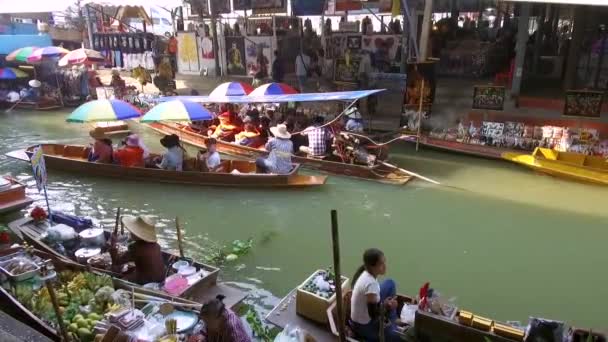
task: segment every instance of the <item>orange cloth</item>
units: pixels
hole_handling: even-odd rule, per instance
[[[118,150],[114,154],[114,159],[118,161],[121,166],[126,167],[144,167],[144,161],[143,157],[144,151],[143,149],[137,146],[127,146]]]
[[[171,37],[169,40],[168,45],[168,51],[169,53],[174,55],[177,54],[178,48],[178,42],[176,38],[175,37]]]
[[[230,123],[226,124],[224,123],[220,123],[215,129],[213,136],[214,136],[222,140],[231,140],[235,135],[241,131],[241,128],[237,126]]]

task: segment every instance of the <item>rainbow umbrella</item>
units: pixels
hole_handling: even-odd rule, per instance
[[[120,100],[95,100],[83,104],[76,108],[65,121],[70,122],[82,123],[91,122],[102,122],[123,120],[136,118],[140,117],[141,113],[139,109],[128,103]]]
[[[9,67],[10,68],[0,68],[0,79],[9,80],[13,80],[19,78],[24,78],[28,77],[28,74],[18,69]]]
[[[38,47],[32,46],[30,47],[24,47],[16,50],[7,55],[5,59],[8,61],[27,62],[27,58],[36,50],[38,49]]]
[[[209,94],[209,97],[215,97],[238,96],[242,96],[247,95],[253,91],[253,87],[248,84],[240,82],[227,82],[219,85]]]
[[[282,83],[268,83],[258,87],[249,94],[249,96],[255,96],[276,95],[297,94],[299,92],[290,86],[286,84]]]
[[[58,63],[59,66],[64,66],[78,64],[87,64],[102,63],[106,60],[100,52],[89,49],[81,48],[71,51],[61,58]]]
[[[195,102],[176,100],[171,100],[173,101],[164,102],[155,106],[144,115],[140,121],[141,122],[174,121],[187,121],[210,120],[214,118],[214,114],[209,111],[201,105]]]
[[[70,51],[61,47],[50,46],[46,47],[40,48],[34,51],[31,55],[27,57],[27,63],[34,63],[41,62],[43,59],[60,57],[70,52]]]

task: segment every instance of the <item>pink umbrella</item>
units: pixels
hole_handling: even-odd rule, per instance
[[[27,59],[27,63],[36,63],[48,58],[55,58],[60,57],[70,52],[68,50],[61,47],[49,46],[45,47],[35,50]]]
[[[77,64],[88,64],[103,63],[105,60],[104,56],[99,52],[91,49],[80,48],[72,51],[68,53],[59,60],[58,65],[61,66],[65,66]]]

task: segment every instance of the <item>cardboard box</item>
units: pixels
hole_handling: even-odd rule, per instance
[[[473,318],[473,313],[466,311],[462,311],[461,309],[458,314],[458,319],[459,323],[464,325],[471,326]]]
[[[306,284],[323,270],[317,270],[310,276],[297,288],[296,297],[296,313],[318,323],[326,324],[328,323],[327,310],[332,303],[336,300],[336,296],[335,292],[330,298],[325,298],[309,292],[302,289]],[[349,287],[349,279],[345,277],[342,277],[342,288],[343,294]]]
[[[518,341],[523,341],[525,333],[523,330],[515,328],[510,326],[495,322],[494,324],[493,331],[496,335]]]
[[[490,319],[484,317],[478,316],[475,315],[472,320],[472,327],[481,330],[485,331],[489,331],[491,330],[493,321]]]

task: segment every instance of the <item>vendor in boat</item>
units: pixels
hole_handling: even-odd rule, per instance
[[[239,125],[232,118],[230,112],[224,112],[218,116],[220,123],[214,130],[209,130],[208,133],[209,136],[224,141],[234,141],[235,135],[241,131]]]
[[[113,154],[112,141],[106,135],[104,131],[101,127],[97,127],[89,132],[89,135],[95,140],[91,147],[88,157],[88,161],[92,162],[112,164],[113,160]]]
[[[271,126],[270,130],[274,137],[270,138],[264,148],[269,152],[268,157],[265,158],[261,157],[256,160],[256,165],[259,173],[288,174],[293,168],[291,158],[293,151],[293,144],[290,139],[291,135],[288,131],[286,125],[282,124],[272,127]]]
[[[364,133],[364,128],[362,120],[362,116],[356,107],[352,107],[345,112],[347,119],[344,129],[349,132],[360,133]]]
[[[144,161],[146,150],[138,135],[134,134],[130,134],[127,138],[125,142],[125,146],[121,148],[114,152],[114,160],[118,162],[118,164],[124,167],[144,167]]]
[[[116,235],[112,235],[110,244],[110,254],[114,268],[119,269],[120,265],[130,262],[134,262],[135,266],[135,270],[126,276],[127,280],[140,284],[157,283],[164,281],[166,273],[160,246],[157,242],[157,238],[155,228],[155,221],[153,217],[144,215],[138,217],[130,216],[123,216],[121,219],[123,225],[130,233],[131,239],[134,241],[129,245],[128,252],[121,256],[118,255],[118,250],[116,242]]]
[[[183,167],[184,154],[184,150],[180,143],[180,140],[178,136],[174,134],[171,134],[160,139],[160,144],[167,149],[167,152],[162,156],[162,160],[156,166],[161,169],[173,171],[182,171]]]
[[[390,279],[386,279],[380,283],[378,277],[386,274],[386,258],[383,252],[378,249],[370,248],[363,253],[363,264],[357,271],[353,277],[353,282],[354,286],[351,298],[351,310],[350,314],[351,318],[353,331],[358,339],[369,341],[379,341],[379,329],[380,319],[379,315],[381,306],[385,307],[389,321],[385,328],[385,341],[401,341],[396,331],[395,321],[397,317],[396,283]]]
[[[220,154],[217,151],[217,141],[213,138],[209,138],[206,142],[207,151],[204,153],[199,152],[198,159],[201,164],[201,170],[205,172],[220,172],[222,169]]]
[[[241,132],[235,135],[235,141],[237,145],[252,147],[257,148],[262,144],[260,134],[256,128],[251,117],[247,116],[244,120],[244,130]]]
[[[126,91],[126,82],[121,78],[119,70],[116,68],[112,68],[111,72],[112,78],[111,77],[110,87],[112,87],[114,91],[114,96],[119,99],[123,97]]]
[[[217,342],[221,341],[230,342],[251,342],[252,340],[247,331],[242,321],[231,309],[227,308],[223,302],[224,296],[219,294],[216,298],[204,304],[201,309],[199,318],[205,323],[206,329],[200,333],[192,335],[187,342]]]

